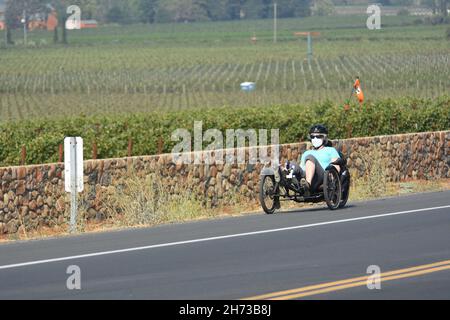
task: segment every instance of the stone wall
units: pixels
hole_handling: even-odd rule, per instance
[[[185,165],[173,163],[171,155],[158,155],[116,159],[84,161],[86,193],[84,197],[88,220],[100,220],[106,217],[106,210],[100,201],[105,194],[113,193],[124,181],[130,169],[138,176],[142,177],[151,172],[160,172],[163,180],[170,190],[182,180],[187,180],[196,185],[208,205],[213,206],[226,202],[228,192],[237,192],[246,199],[254,202],[257,198],[259,174],[263,164],[251,165],[214,165]],[[13,234],[24,228],[30,230],[45,226],[50,227],[66,224],[69,218],[68,202],[69,198],[64,191],[64,163],[31,166],[0,168],[1,187],[0,194],[0,235],[6,233]],[[361,138],[334,141],[334,145],[349,159],[349,165],[355,174],[363,175],[370,171],[365,160],[377,153],[386,166],[386,177],[392,181],[402,181],[412,179],[426,179],[449,178],[450,156],[450,131]],[[280,146],[281,163],[287,160],[297,160],[302,153],[309,148],[309,143],[295,143]]]

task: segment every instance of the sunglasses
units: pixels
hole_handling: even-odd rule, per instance
[[[324,139],[325,137],[325,135],[310,135],[310,138],[311,140],[315,138],[318,139]]]

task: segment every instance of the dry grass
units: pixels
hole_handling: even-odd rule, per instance
[[[396,183],[393,189],[397,192],[392,195],[408,194],[426,192],[435,192],[439,191],[450,190],[450,179],[442,179],[438,180],[430,180],[412,181],[414,180],[398,183]]]
[[[386,164],[382,156],[382,151],[378,146],[374,146],[365,152],[361,152],[361,161],[360,165],[364,171],[360,176],[355,168],[350,168],[351,178],[350,200],[360,200],[378,198],[389,194],[391,191],[388,184],[388,173]]]
[[[350,200],[363,200],[374,199],[389,196],[394,196],[411,193],[429,192],[446,190],[450,190],[450,179],[426,180],[415,180],[399,182],[389,182],[389,175],[385,159],[383,158],[381,149],[377,146],[373,146],[365,152],[361,152],[361,156],[363,172],[362,176],[358,176],[356,169],[351,169],[352,180],[350,194]]]
[[[201,199],[198,195],[198,186],[188,182],[187,179],[177,178],[169,184],[159,173],[152,173],[144,177],[139,177],[134,173],[129,173],[123,183],[112,192],[108,193],[104,201],[103,206],[107,208],[107,215],[108,219],[116,222],[120,227],[143,226],[152,226],[167,223],[187,221],[214,216],[214,212],[206,208],[203,204]]]

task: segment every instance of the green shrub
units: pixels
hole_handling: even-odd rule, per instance
[[[409,10],[405,8],[400,9],[397,13],[397,16],[409,16],[410,14]]]
[[[84,138],[85,158],[91,157],[93,142],[98,146],[98,158],[126,157],[128,140],[133,139],[133,155],[149,155],[157,153],[159,137],[164,141],[164,152],[170,152],[176,143],[171,141],[172,131],[181,128],[189,130],[193,138],[194,121],[203,121],[203,131],[212,128],[216,128],[225,134],[226,129],[280,129],[280,143],[289,143],[305,140],[310,126],[315,123],[324,123],[329,127],[331,139],[346,138],[350,127],[352,137],[443,130],[450,130],[450,96],[444,96],[437,99],[421,99],[407,98],[396,100],[386,100],[366,103],[360,109],[360,105],[351,105],[350,110],[345,111],[344,106],[327,102],[310,106],[294,105],[283,105],[271,107],[223,108],[198,109],[164,113],[152,113],[111,116],[81,117],[65,120],[32,120],[0,124],[0,166],[19,165],[21,145],[25,145],[27,152],[27,164],[35,164],[53,162],[58,160],[58,146],[66,136],[80,136]]]
[[[450,17],[448,16],[438,15],[434,15],[432,16],[428,16],[424,18],[424,23],[427,24],[435,25],[444,24],[449,24],[450,22]]]

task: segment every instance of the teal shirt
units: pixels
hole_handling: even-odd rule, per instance
[[[311,150],[307,151],[302,155],[301,159],[301,163],[300,165],[303,170],[306,170],[306,157],[310,155],[314,156],[317,159],[321,166],[324,170],[329,166],[332,161],[332,159],[340,158],[339,154],[335,148],[331,147],[326,147],[320,150]]]

